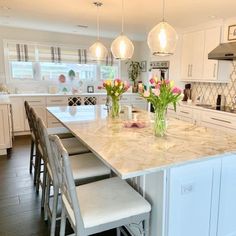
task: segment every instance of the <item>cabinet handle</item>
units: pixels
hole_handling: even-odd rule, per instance
[[[216,63],[214,63],[213,76],[214,77],[216,77]]]
[[[33,100],[35,101],[29,101],[29,103],[37,103],[42,101]]]
[[[231,122],[229,121],[224,120],[216,118],[211,117],[212,120],[214,120],[226,123],[231,124]]]
[[[185,114],[189,114],[189,112],[184,111],[180,111],[180,112]]]
[[[51,100],[51,102],[64,102],[64,100]]]

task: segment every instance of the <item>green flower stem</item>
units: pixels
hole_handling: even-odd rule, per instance
[[[166,120],[166,108],[162,109],[157,109],[155,110],[154,119],[154,132],[156,136],[163,137],[165,135],[167,127]]]
[[[115,118],[119,117],[120,107],[120,106],[119,102],[120,98],[115,96],[110,97],[112,98],[112,102],[111,113],[112,118]]]

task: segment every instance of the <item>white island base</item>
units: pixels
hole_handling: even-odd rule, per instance
[[[224,154],[211,159],[175,167],[154,173],[148,174],[144,176],[136,177],[129,180],[130,184],[146,198],[152,204],[151,221],[150,236],[236,236],[236,153]],[[133,235],[141,235],[135,225],[131,225],[126,228]]]

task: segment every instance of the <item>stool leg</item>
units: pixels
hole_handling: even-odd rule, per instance
[[[149,219],[149,215],[148,218],[144,220],[144,230],[143,235],[145,236],[149,236],[149,228],[150,224]]]
[[[51,234],[49,235],[53,236],[55,235],[56,221],[57,214],[58,198],[59,190],[58,186],[54,186],[53,190],[54,188],[53,204],[52,214],[51,225]]]
[[[40,174],[41,170],[41,157],[37,152],[36,157],[38,158],[38,162],[36,168],[36,192],[38,193],[39,192],[40,180],[40,176],[41,172]]]
[[[47,171],[45,165],[44,166],[43,178],[42,191],[42,197],[41,204],[41,208],[44,208],[45,197],[46,185],[46,181]]]
[[[121,236],[121,232],[119,227],[117,228],[116,229],[116,236]]]
[[[60,231],[60,236],[65,236],[65,232],[66,222],[66,214],[64,205],[62,202],[62,209],[61,216]]]
[[[31,137],[31,142],[30,157],[30,164],[29,171],[31,175],[32,173],[33,162],[34,152],[34,141]]]
[[[45,194],[44,209],[44,220],[47,221],[48,219],[49,202],[50,192],[50,178],[48,172],[46,175],[46,179]]]
[[[37,173],[39,162],[39,158],[37,152],[36,153],[35,158],[34,173],[34,185],[38,184],[37,183],[37,177],[38,173]]]

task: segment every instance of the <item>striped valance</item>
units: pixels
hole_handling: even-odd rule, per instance
[[[7,47],[8,49],[8,59],[11,61],[21,61],[30,62],[35,61],[35,46],[31,45],[23,44],[12,43],[8,43]]]

